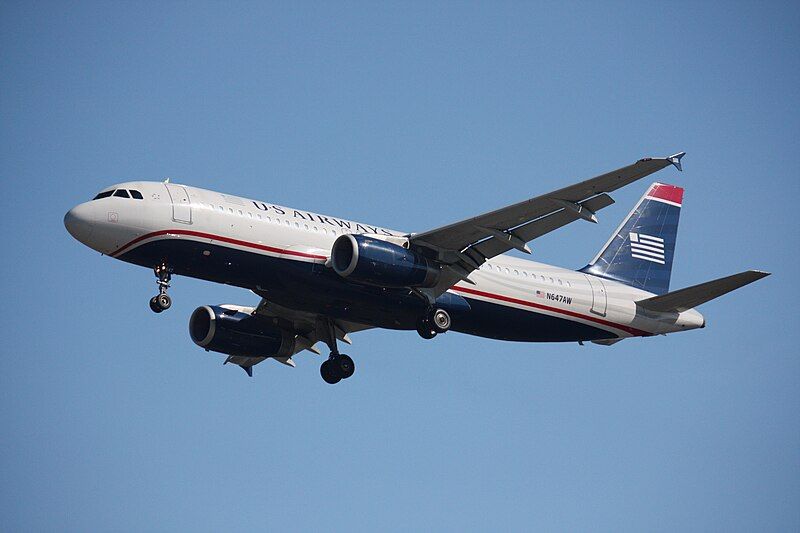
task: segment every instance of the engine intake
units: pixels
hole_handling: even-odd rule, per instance
[[[201,306],[192,313],[189,323],[190,336],[197,345],[208,350],[231,355],[259,357],[290,357],[294,352],[295,336],[289,332],[262,319],[236,309],[229,309],[218,306]]]
[[[337,238],[333,245],[331,256],[331,263],[335,272],[344,278],[364,284],[390,288],[417,287],[433,287],[438,280],[441,271],[434,263],[421,255],[396,244],[363,235],[344,234]]]

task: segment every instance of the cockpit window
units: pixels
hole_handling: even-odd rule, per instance
[[[137,190],[130,190],[131,197],[135,199],[143,199],[143,197],[141,193]]]
[[[93,199],[94,200],[110,197],[114,192],[114,190],[110,190],[108,191],[104,191],[97,194]]]
[[[115,191],[114,196],[117,197],[126,198],[130,198],[128,192],[123,189],[119,189]]]

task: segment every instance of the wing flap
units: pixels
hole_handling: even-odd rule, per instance
[[[517,237],[522,241],[528,242],[581,218],[580,214],[576,211],[564,208],[513,229],[509,233]],[[473,250],[484,258],[490,258],[516,248],[506,240],[496,237],[491,238],[480,242],[470,247],[467,251]],[[608,194],[602,194],[576,205],[589,212],[594,213],[614,203],[613,199]]]
[[[272,319],[280,321],[284,327],[296,333],[294,354],[307,350],[318,355],[322,352],[316,347],[316,343],[323,340],[320,333],[323,329],[322,322],[330,319],[321,315],[293,309],[279,305],[262,298],[253,316],[262,319]],[[349,334],[372,328],[370,326],[342,320],[334,320],[334,331],[337,339],[351,345],[352,341]]]

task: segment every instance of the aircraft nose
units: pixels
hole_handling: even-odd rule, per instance
[[[64,218],[64,224],[68,232],[77,240],[87,245],[92,232],[94,224],[93,210],[87,203],[83,203],[76,206],[67,212]]]

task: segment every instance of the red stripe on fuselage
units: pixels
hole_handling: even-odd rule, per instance
[[[269,252],[280,254],[320,260],[326,260],[327,256],[306,253],[293,250],[288,250],[251,242],[235,239],[228,237],[201,232],[191,230],[175,229],[170,229],[150,233],[139,237],[129,242],[110,255],[113,257],[117,257],[136,244],[151,238],[164,235],[184,235],[207,239]]]
[[[179,229],[172,229],[153,232],[139,237],[129,242],[110,255],[116,258],[135,245],[150,238],[167,235],[184,235],[207,239],[279,254],[319,260],[327,260],[326,256],[311,254],[264,245],[198,231]],[[511,297],[453,285],[449,290],[489,298],[500,301],[548,311],[589,321],[626,332],[635,336],[651,336],[652,333],[571,311],[557,308]]]
[[[624,325],[618,324],[605,320],[585,315],[572,311],[566,310],[498,294],[490,293],[469,288],[457,286],[453,286],[450,290],[484,297],[506,302],[544,310],[586,320],[616,329],[621,330],[636,336],[651,336],[651,333]]]

